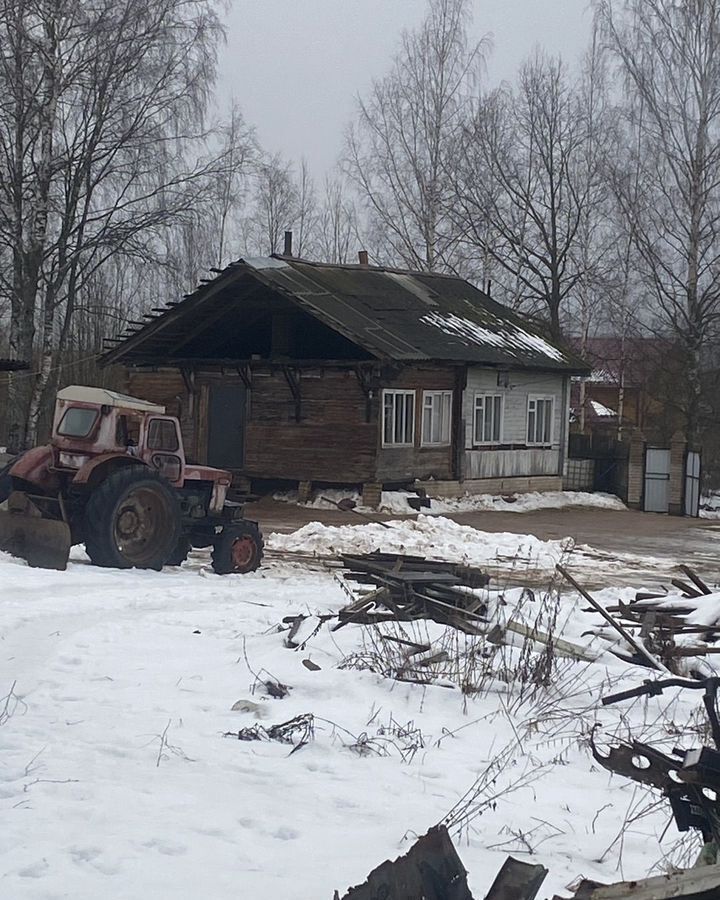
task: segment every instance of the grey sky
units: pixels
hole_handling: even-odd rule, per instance
[[[352,116],[354,96],[387,71],[403,29],[415,26],[422,18],[426,8],[425,0],[234,0],[227,21],[229,39],[220,59],[220,97],[236,96],[249,123],[256,125],[262,145],[269,151],[279,151],[296,161],[304,155],[317,179],[334,164],[340,149],[344,126]],[[488,82],[512,79],[520,61],[538,44],[574,63],[588,41],[591,20],[587,0],[475,0],[474,36],[492,35],[494,47],[488,65]]]

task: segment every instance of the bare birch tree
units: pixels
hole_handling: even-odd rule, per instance
[[[617,196],[637,250],[646,289],[652,292],[658,330],[676,341],[683,358],[684,375],[676,386],[691,441],[702,429],[703,356],[717,340],[720,321],[720,54],[720,0],[630,0],[622,4],[609,0],[597,4],[597,12],[608,44],[624,76],[628,99],[625,112],[629,122],[642,111],[642,129],[630,170],[637,175],[616,178]]]
[[[76,299],[85,280],[116,253],[141,258],[149,254],[154,236],[182,217],[198,191],[205,188],[208,163],[201,159],[202,119],[214,78],[215,51],[222,31],[211,0],[1,0],[0,17],[0,244],[12,259],[12,267],[0,273],[0,281],[11,302],[10,344],[13,353],[27,359],[39,348],[37,371],[34,378],[18,379],[9,398],[22,444],[35,441],[43,394],[50,381],[55,351],[67,340],[75,313]]]
[[[292,229],[298,216],[299,200],[299,192],[294,177],[291,163],[287,161],[278,153],[259,164],[254,198],[255,204],[250,219],[250,227],[251,239],[259,252],[271,254],[283,252],[284,231]]]
[[[547,317],[552,335],[561,336],[561,313],[587,273],[587,263],[578,252],[585,213],[591,203],[599,177],[595,164],[585,154],[588,125],[562,62],[539,53],[522,67],[516,92],[506,85],[482,99],[456,146],[455,192],[450,206],[462,239],[494,264],[495,270],[504,273],[504,298],[508,302]]]
[[[456,236],[449,213],[447,171],[462,119],[463,103],[473,90],[488,42],[470,43],[468,36],[471,0],[430,0],[426,19],[417,31],[406,33],[389,75],[373,84],[368,96],[357,100],[357,118],[346,134],[345,170],[355,184],[370,219],[370,227],[384,238],[384,256],[391,261],[401,261],[412,269],[441,270],[452,267]]]
[[[248,177],[258,164],[259,148],[254,129],[247,124],[238,102],[233,100],[227,122],[222,123],[218,129],[220,141],[219,155],[222,161],[222,167],[216,179],[214,195],[209,205],[214,212],[210,218],[217,216],[217,250],[216,265],[221,268],[227,261],[228,245],[233,217],[239,215],[248,194]]]
[[[317,240],[319,255],[322,260],[332,263],[346,263],[352,261],[353,249],[361,249],[357,236],[358,226],[355,206],[348,194],[347,188],[340,176],[327,176],[325,180],[324,191],[318,216],[317,232]],[[357,243],[353,248],[353,241]]]

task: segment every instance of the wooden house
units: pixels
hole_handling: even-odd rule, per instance
[[[383,486],[423,485],[431,495],[458,495],[465,491],[542,490],[560,488],[567,445],[570,376],[588,372],[585,364],[565,348],[554,345],[522,319],[461,278],[362,265],[329,265],[278,256],[237,260],[186,297],[136,323],[104,354],[103,363],[125,366],[127,392],[163,404],[181,420],[189,455],[204,463],[229,468],[245,483],[262,480],[300,483],[306,492],[313,483],[362,485],[369,503]]]

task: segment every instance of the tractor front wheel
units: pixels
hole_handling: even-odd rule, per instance
[[[84,528],[86,549],[93,564],[106,567],[160,569],[165,565],[180,541],[181,533],[181,512],[177,494],[158,473],[143,466],[133,465],[115,470],[92,492],[85,507]]]
[[[259,527],[253,522],[247,521],[225,527],[215,540],[212,553],[212,562],[214,571],[218,574],[244,574],[255,571],[260,565],[263,554],[263,540]]]

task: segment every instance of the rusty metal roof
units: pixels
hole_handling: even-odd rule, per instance
[[[140,361],[155,357],[171,362],[166,355],[172,334],[174,339],[211,315],[221,318],[225,309],[234,316],[242,315],[243,297],[259,284],[295,305],[377,359],[400,361],[430,360],[585,373],[589,367],[569,349],[549,340],[532,324],[459,277],[367,266],[322,264],[286,257],[239,259],[180,302],[126,336],[103,356],[103,363]]]

